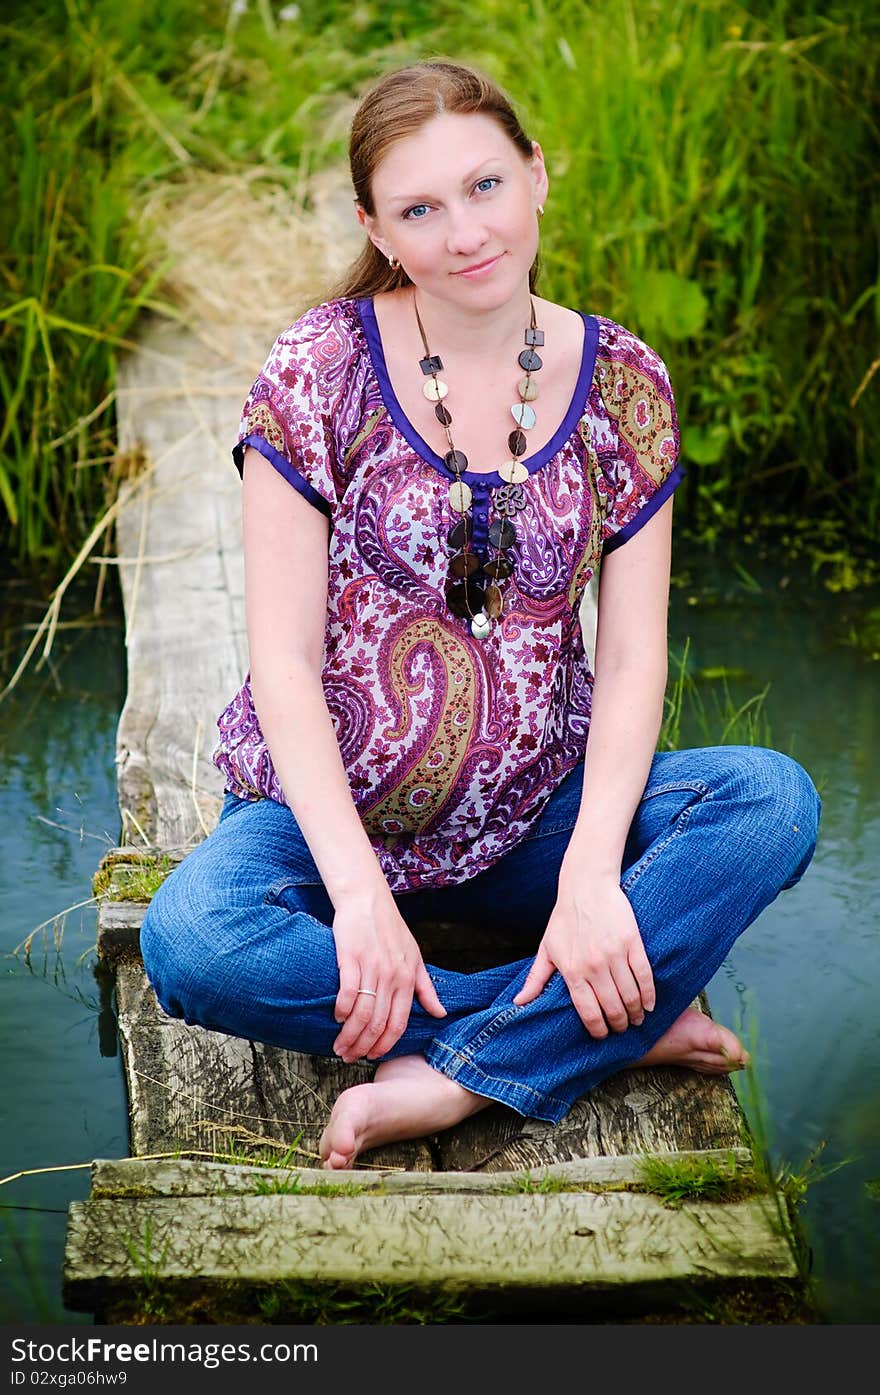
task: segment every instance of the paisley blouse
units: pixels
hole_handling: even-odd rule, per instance
[[[491,865],[521,840],[563,778],[585,757],[593,679],[579,616],[583,594],[605,554],[624,543],[650,518],[684,477],[678,462],[678,428],[668,376],[662,360],[630,331],[604,318],[585,314],[580,373],[568,412],[551,440],[534,455],[522,457],[530,478],[512,489],[516,539],[509,553],[515,569],[503,586],[504,610],[484,641],[471,636],[470,621],[452,614],[445,599],[451,523],[447,486],[455,476],[403,412],[390,383],[372,300],[343,298],[310,309],[277,339],[245,402],[233,458],[241,473],[246,446],[254,446],[330,523],[323,687],[356,808],[393,893],[462,882]],[[218,720],[219,743],[213,757],[230,791],[245,799],[285,799],[257,718],[248,675]],[[486,539],[504,482],[497,473],[463,473],[473,492],[471,549],[485,561],[496,555]]]

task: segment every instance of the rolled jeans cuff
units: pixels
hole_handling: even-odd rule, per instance
[[[539,1092],[522,1083],[490,1075],[481,1070],[467,1057],[449,1045],[435,1040],[423,1054],[431,1066],[466,1089],[509,1107],[522,1115],[551,1123],[559,1123],[571,1107],[571,1101],[558,1099],[551,1095]]]

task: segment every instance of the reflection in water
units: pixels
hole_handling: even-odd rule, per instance
[[[804,1213],[824,1309],[832,1322],[871,1322],[880,1319],[880,1206],[865,1185],[880,1173],[880,1122],[875,1084],[880,1075],[880,1038],[876,1005],[880,983],[880,939],[876,907],[880,899],[880,664],[868,653],[840,638],[860,631],[860,617],[878,604],[876,596],[832,594],[817,587],[805,567],[780,589],[781,569],[749,562],[759,590],[744,589],[724,565],[702,558],[692,569],[708,587],[707,595],[685,586],[673,588],[669,632],[672,653],[689,646],[688,671],[706,689],[714,685],[699,675],[721,668],[742,670],[727,681],[735,706],[770,684],[761,710],[768,720],[769,744],[799,760],[811,774],[823,801],[818,849],[801,884],[780,896],[742,938],[707,990],[714,1015],[755,1035],[754,1057],[774,1154],[798,1170],[818,1149],[821,1168],[831,1173],[809,1189]],[[685,715],[679,745],[699,745],[707,739],[700,723]]]
[[[119,818],[115,782],[115,732],[124,692],[124,649],[119,611],[103,616],[101,625],[58,633],[50,666],[29,672],[0,707],[0,964],[0,1072],[5,1083],[0,1175],[128,1154],[127,1104],[117,1048],[111,986],[95,966],[96,917],[90,881],[104,850],[119,840]],[[88,1196],[90,1170],[86,1168],[21,1178],[0,1190],[0,1321],[91,1323],[91,1315],[70,1313],[61,1305],[60,1282],[68,1203]],[[0,589],[0,649],[5,667],[0,686],[8,679],[28,639],[22,624],[40,619],[43,608],[14,582]],[[91,609],[91,595],[68,596],[67,621]]]
[[[840,641],[877,598],[833,595],[818,589],[805,568],[781,588],[779,568],[748,561],[755,585],[744,586],[722,562],[688,556],[687,567],[701,581],[698,591],[676,561],[669,634],[672,657],[688,648],[687,670],[702,700],[685,703],[678,744],[684,748],[718,742],[728,712],[767,690],[762,704],[754,704],[755,738],[789,753],[806,766],[824,799],[818,851],[802,882],[764,911],[708,987],[715,1017],[742,1029],[754,1057],[772,1153],[796,1169],[817,1149],[822,1168],[845,1164],[810,1189],[805,1217],[824,1309],[832,1322],[868,1322],[880,1319],[880,1111],[876,1088],[880,1065],[876,1002],[880,976],[880,938],[875,907],[880,901],[880,664]],[[96,916],[90,904],[58,914],[91,897],[91,879],[103,852],[119,840],[120,823],[115,784],[115,732],[124,692],[124,647],[119,614],[102,627],[59,633],[52,669],[30,674],[0,710],[0,784],[3,812],[0,853],[0,1073],[9,1086],[0,1174],[129,1153],[127,1105],[118,1051],[112,984],[95,960]],[[88,1168],[22,1179],[0,1190],[0,1321],[91,1322],[89,1315],[69,1313],[60,1306],[60,1275],[68,1202],[88,1196]],[[39,620],[42,607],[22,600],[19,586],[0,609],[0,646],[9,669],[22,651],[21,615]],[[43,920],[27,959],[14,951]]]

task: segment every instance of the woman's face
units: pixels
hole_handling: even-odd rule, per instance
[[[414,134],[394,143],[377,167],[372,182],[375,216],[371,217],[358,207],[358,218],[384,256],[395,255],[414,284],[427,295],[485,310],[504,303],[526,283],[538,245],[537,205],[546,198],[547,180],[541,148],[534,142],[532,159],[527,161],[497,122],[484,114],[461,115],[445,113],[430,120]]]

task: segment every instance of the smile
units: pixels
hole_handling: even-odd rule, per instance
[[[461,270],[454,273],[456,275],[471,278],[486,274],[500,260],[503,254],[499,255],[489,260]]]

